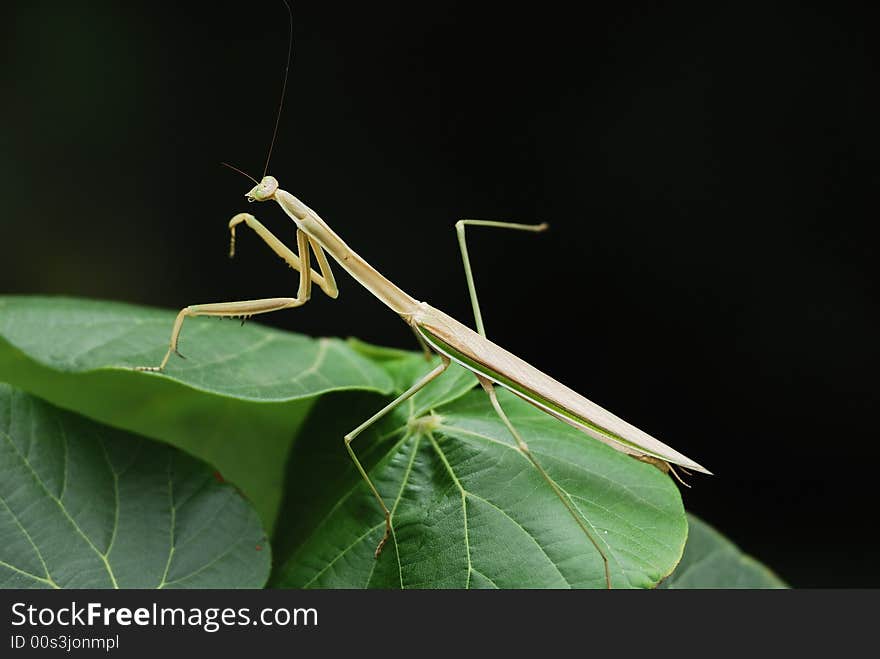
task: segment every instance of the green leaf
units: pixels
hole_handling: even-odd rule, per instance
[[[270,549],[256,513],[232,485],[219,483],[208,466],[175,449],[101,425],[60,409],[6,385],[0,385],[0,539],[0,588],[256,588],[264,585],[270,569]]]
[[[347,393],[321,399],[313,409],[291,454],[285,500],[275,538],[276,568],[271,584],[279,587],[410,588],[490,588],[605,587],[603,560],[569,509],[518,448],[481,390],[470,391],[461,375],[454,372],[438,379],[418,396],[363,433],[352,445],[393,514],[393,534],[377,561],[373,554],[385,528],[380,507],[351,464],[340,437],[379,409],[389,399],[373,395]],[[501,403],[531,449],[608,556],[614,587],[653,587],[673,570],[681,555],[688,529],[677,486],[656,468],[612,450],[501,390]],[[437,394],[445,377],[461,377],[461,387],[448,397]],[[431,367],[422,362],[421,374]]]
[[[423,353],[418,353],[368,344],[357,339],[349,338],[346,343],[353,349],[382,367],[391,377],[393,383],[392,398],[397,397],[440,363],[436,355],[427,359]],[[411,409],[430,410],[461,397],[477,385],[477,379],[471,372],[452,362],[448,369],[438,378],[422,389],[407,404]],[[358,424],[364,420],[360,419]]]
[[[175,313],[123,304],[57,297],[0,297],[0,379],[25,389],[53,403],[111,425],[171,443],[215,465],[227,479],[237,484],[251,498],[268,528],[273,524],[280,500],[284,467],[291,443],[316,396],[327,392],[354,389],[388,392],[392,385],[390,375],[341,341],[333,339],[315,339],[262,326],[207,318],[190,318],[184,324],[180,348],[189,359],[173,358],[164,374],[136,372],[132,366],[158,364],[166,349]]]
[[[745,554],[735,545],[709,525],[693,515],[688,514],[689,536],[681,562],[672,575],[661,584],[661,588],[680,589],[714,588],[719,589],[742,588],[788,588],[787,584],[765,566],[753,558]]]

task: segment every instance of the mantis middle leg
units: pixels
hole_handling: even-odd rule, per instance
[[[351,443],[358,435],[387,414],[400,404],[412,396],[445,371],[450,363],[450,359],[444,355],[440,355],[441,363],[399,396],[359,426],[346,435],[344,439],[345,446],[358,471],[367,484],[385,514],[385,532],[375,551],[375,558],[378,558],[391,533],[391,513],[384,501],[351,447]]]
[[[486,335],[475,287],[465,237],[465,229],[467,225],[510,229],[539,232],[548,228],[548,223],[533,224],[513,223],[509,222],[471,219],[461,219],[455,225],[461,252],[477,330],[480,335],[485,337]]]
[[[544,469],[531,452],[528,446],[505,413],[498,400],[494,385],[491,381],[477,374],[478,380],[489,397],[493,407],[498,415],[513,437],[519,450],[532,464],[551,488],[569,512],[600,555],[603,561],[606,585],[607,589],[611,589],[611,581],[609,563],[605,553],[589,528],[580,512],[575,508],[568,497]]]

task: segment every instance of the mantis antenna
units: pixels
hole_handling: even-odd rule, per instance
[[[220,164],[226,167],[243,175],[251,180],[255,183],[260,183],[256,179],[242,170],[230,164],[225,162],[221,162]]]
[[[289,32],[287,62],[285,68],[281,93],[278,110],[271,140],[264,168],[263,177],[266,176],[274,145],[277,135],[285,97],[289,70],[291,64],[293,47],[293,18],[291,8],[287,0],[283,0],[285,6],[287,10],[289,19]]]
[[[288,51],[277,115],[264,168],[263,177],[267,176],[266,175],[277,135],[283,108],[290,65],[292,59],[293,37],[293,18],[291,8],[287,0],[282,0],[287,10],[289,20]],[[234,166],[226,162],[221,162],[220,164],[245,176],[255,183],[259,184],[259,181],[241,169]]]

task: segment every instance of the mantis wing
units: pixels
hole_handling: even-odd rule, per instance
[[[695,471],[711,474],[707,469],[648,434],[562,384],[521,359],[475,332],[450,316],[422,302],[413,319],[425,339],[439,352],[446,355],[466,368],[499,384],[536,406],[617,450],[636,457],[647,457],[682,466]]]

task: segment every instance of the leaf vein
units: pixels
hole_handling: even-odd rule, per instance
[[[22,454],[9,435],[3,433],[6,440],[8,441],[32,475],[36,482],[50,499],[56,504],[64,516],[78,533],[103,562],[114,588],[119,588],[115,577],[106,555],[100,551],[69,513],[63,503],[53,494],[39,476],[25,456]]]

